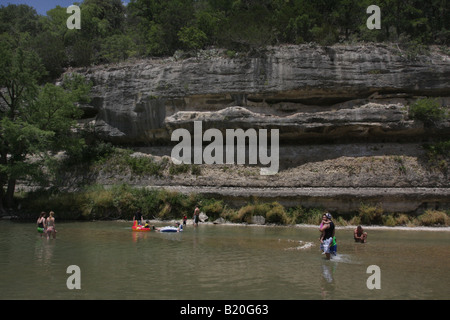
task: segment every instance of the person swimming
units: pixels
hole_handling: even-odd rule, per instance
[[[143,228],[150,229],[151,229],[155,230],[155,226],[151,226],[149,223],[149,220],[146,220],[146,222]]]

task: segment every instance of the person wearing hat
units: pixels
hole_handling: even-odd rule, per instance
[[[333,222],[332,221],[332,217],[330,213],[326,213],[323,217],[322,226],[320,227],[321,235],[320,240],[321,244],[321,248],[325,254],[328,261],[331,257],[330,248],[332,244],[334,235],[335,235],[335,227]]]

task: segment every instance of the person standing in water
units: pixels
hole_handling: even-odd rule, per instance
[[[198,207],[199,206],[196,206],[194,211],[193,220],[194,220],[193,222],[194,226],[198,226],[199,217],[200,211]]]
[[[136,222],[137,220],[137,224],[140,225],[144,225],[143,221],[143,217],[140,208],[136,213],[133,218],[133,224],[135,220]]]
[[[47,239],[49,239],[51,234],[53,237],[53,239],[56,239],[56,232],[55,223],[54,212],[52,211],[50,211],[49,216],[46,220],[46,228]]]
[[[330,260],[331,256],[330,252],[330,248],[332,244],[333,240],[333,238],[335,235],[335,228],[334,224],[331,219],[332,219],[332,217],[330,213],[326,213],[324,217],[322,227],[320,227],[320,231],[322,232],[320,239],[321,244],[321,248],[325,254],[327,260]]]
[[[46,232],[46,219],[45,217],[46,213],[42,211],[37,221],[37,230],[41,235],[40,234],[41,238]]]

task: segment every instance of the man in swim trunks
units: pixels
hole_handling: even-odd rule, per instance
[[[330,260],[331,256],[330,252],[330,248],[332,244],[334,235],[335,235],[335,228],[334,224],[331,219],[332,219],[332,217],[330,213],[326,213],[323,218],[323,224],[320,230],[322,233],[320,239],[321,244],[321,248],[325,254],[327,260]]]
[[[200,211],[198,207],[199,206],[196,206],[194,211],[193,220],[194,220],[193,222],[194,226],[198,226],[199,217]]]

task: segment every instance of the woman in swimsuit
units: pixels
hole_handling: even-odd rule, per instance
[[[46,221],[45,217],[46,213],[42,211],[37,221],[37,231],[41,234],[41,238],[46,232]]]
[[[46,221],[47,229],[46,234],[47,232],[47,239],[49,239],[51,233],[53,235],[53,239],[56,239],[56,235],[55,222],[54,213],[52,210],[49,214],[49,216]]]

